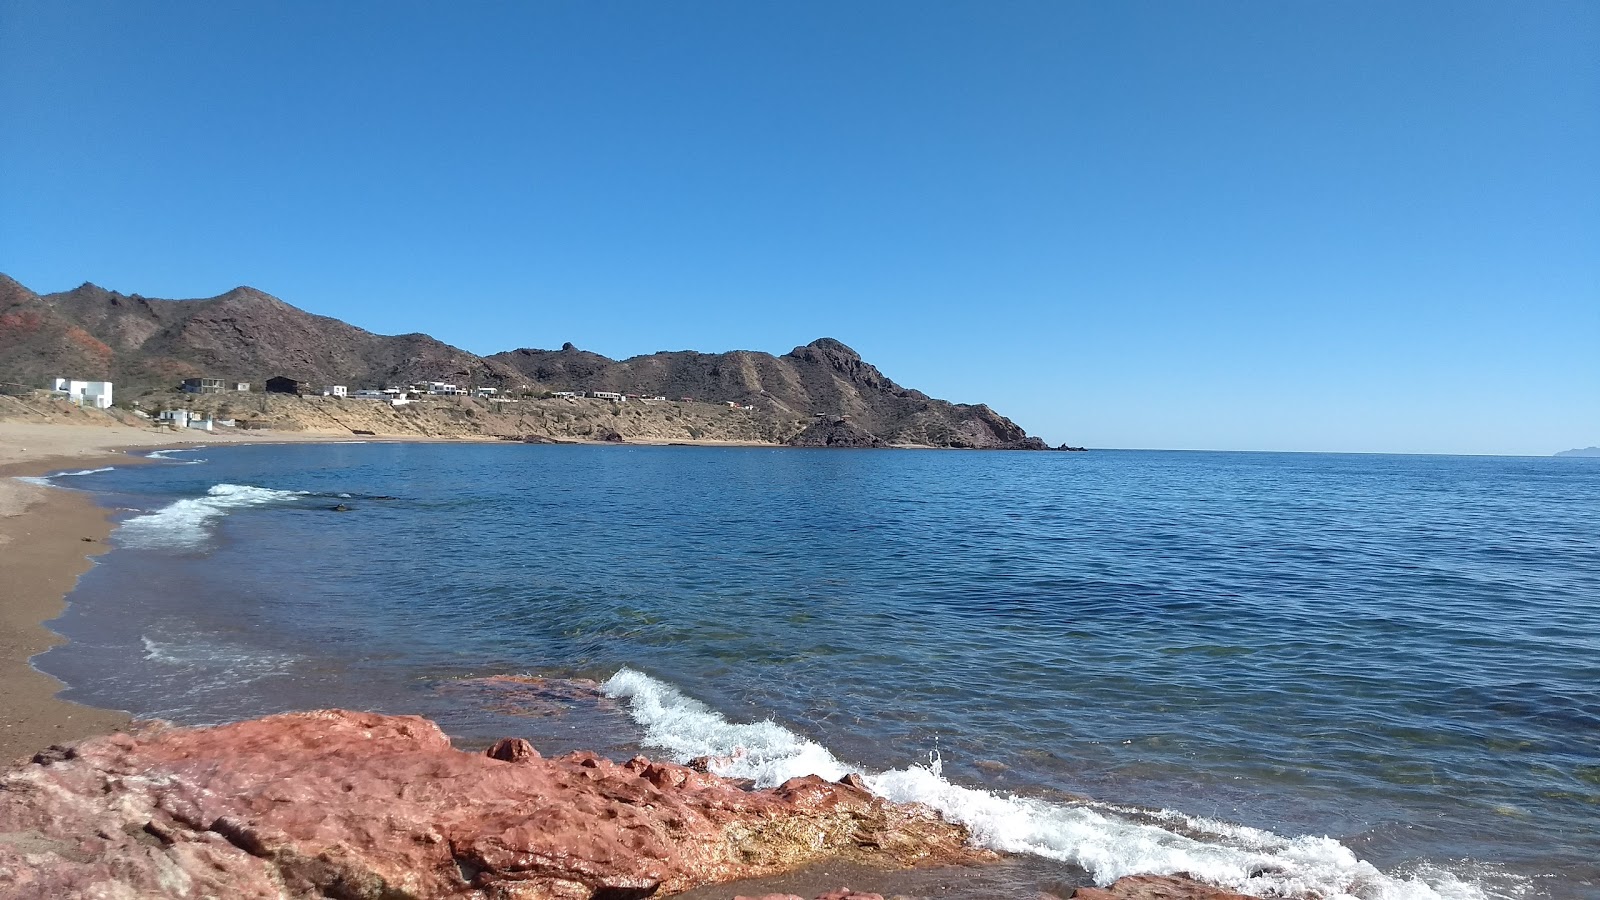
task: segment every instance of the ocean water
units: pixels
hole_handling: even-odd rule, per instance
[[[119,510],[115,547],[83,578],[57,628],[71,641],[35,659],[80,701],[196,724],[295,708],[349,706],[430,715],[467,747],[515,733],[546,749],[718,757],[720,771],[771,785],[796,774],[862,772],[882,796],[927,802],[972,828],[976,841],[1028,859],[1018,879],[1105,881],[1136,871],[1185,872],[1263,896],[1426,898],[1600,897],[1600,460],[1157,452],[1011,453],[497,445],[342,444],[234,447],[163,453],[158,461],[55,478]]]

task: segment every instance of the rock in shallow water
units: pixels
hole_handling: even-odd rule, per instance
[[[164,728],[94,738],[0,776],[0,881],[14,897],[229,898],[481,898],[487,900],[625,900],[669,893],[700,885],[782,872],[819,859],[839,857],[903,866],[969,861],[989,856],[966,846],[966,832],[922,807],[887,804],[853,785],[833,784],[812,776],[753,793],[715,776],[639,757],[621,765],[586,752],[542,760],[529,745],[507,743],[497,749],[513,762],[456,750],[437,726],[425,719],[339,711],[285,714],[208,729]]]

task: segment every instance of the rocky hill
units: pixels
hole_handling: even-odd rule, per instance
[[[41,296],[0,274],[0,371],[9,379],[41,380],[66,374],[85,379],[109,379],[134,389],[170,386],[188,377],[204,376],[259,383],[278,374],[313,383],[383,384],[424,379],[456,380],[495,385],[523,379],[517,374],[422,334],[379,336],[332,318],[310,314],[253,288],[239,287],[211,299],[167,300],[118,293],[87,283],[70,291]]]
[[[830,434],[847,422],[852,439],[817,440],[815,431],[799,442],[827,446],[889,444],[946,447],[1044,449],[1043,443],[985,405],[952,404],[897,385],[840,341],[823,337],[781,356],[747,350],[723,353],[663,352],[618,361],[568,345],[559,350],[519,349],[482,358],[422,334],[380,336],[332,318],[313,315],[251,287],[239,287],[211,299],[169,300],[122,294],[91,284],[43,296],[0,274],[0,380],[41,385],[56,376],[117,381],[119,398],[170,389],[184,378],[205,376],[260,385],[268,377],[285,375],[319,386],[379,387],[431,380],[490,387],[524,396],[557,391],[607,391],[752,407],[764,420],[800,423],[790,435],[775,435],[781,443],[820,422]]]
[[[530,381],[547,390],[610,391],[748,405],[785,417],[847,419],[855,428],[893,444],[989,448],[1043,448],[1043,443],[1028,437],[1024,430],[985,405],[961,405],[933,399],[919,391],[900,387],[840,341],[825,337],[780,356],[751,351],[710,354],[686,351],[658,353],[617,361],[567,345],[558,351],[522,349],[487,357],[522,372]]]

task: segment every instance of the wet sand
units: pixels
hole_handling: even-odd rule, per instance
[[[260,432],[206,435],[198,432],[169,432],[118,425],[52,424],[0,421],[0,766],[30,756],[45,747],[123,728],[131,721],[126,713],[95,708],[57,699],[62,683],[30,666],[30,658],[63,641],[44,624],[60,615],[79,576],[90,567],[92,557],[109,549],[105,541],[111,530],[108,511],[97,506],[88,494],[19,482],[15,476],[36,476],[64,470],[142,464],[143,458],[120,451],[234,443],[277,443],[350,440],[350,435]]]

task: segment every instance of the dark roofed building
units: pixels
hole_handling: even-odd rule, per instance
[[[270,378],[265,382],[265,391],[269,393],[292,394],[300,394],[307,388],[305,383],[294,379],[282,376]]]

